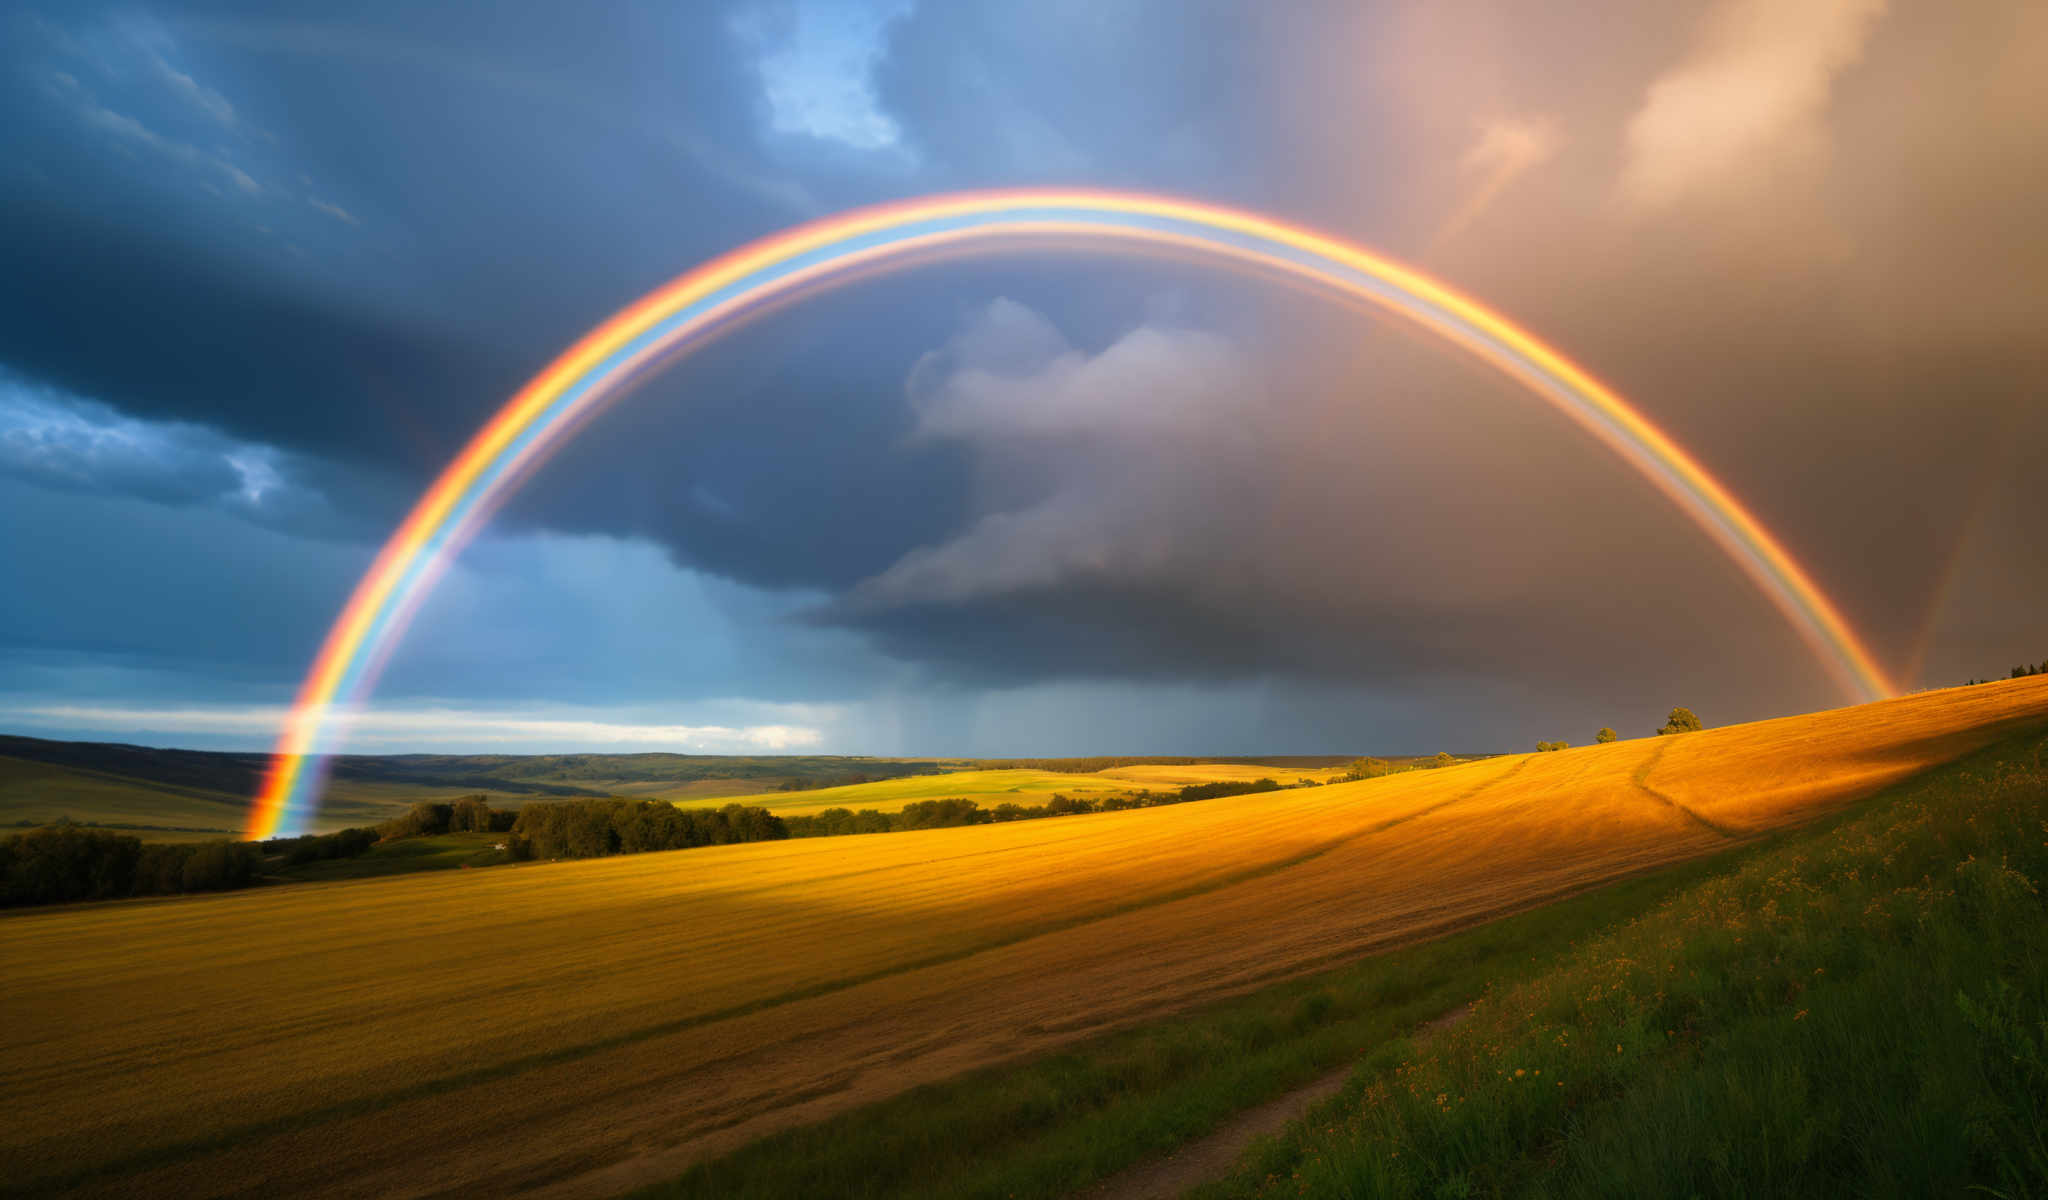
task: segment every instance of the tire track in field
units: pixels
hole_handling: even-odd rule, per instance
[[[1650,786],[1647,780],[1650,773],[1674,744],[1668,740],[1651,754],[1633,775],[1633,782],[1638,789],[1652,799],[1666,806],[1683,818],[1726,840],[1737,841],[1745,837],[1742,833],[1712,820],[1670,796]]]
[[[1257,1138],[1278,1134],[1344,1089],[1358,1067],[1354,1060],[1263,1103],[1230,1116],[1210,1132],[1189,1140],[1167,1154],[1133,1164],[1083,1193],[1091,1200],[1170,1200],[1202,1184],[1224,1177]],[[1421,1025],[1412,1039],[1420,1043],[1436,1032],[1455,1026],[1471,1015],[1475,1006],[1468,1001]]]
[[[1510,779],[1517,775],[1534,761],[1533,756],[1525,756],[1507,770],[1448,798],[1370,827],[1356,836],[1366,836],[1383,832],[1415,819],[1435,813],[1451,806],[1469,801],[1494,786]]]

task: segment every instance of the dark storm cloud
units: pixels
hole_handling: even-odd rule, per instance
[[[1264,143],[1204,129],[1245,177],[1285,181],[1284,208],[1424,260],[1562,343],[1667,425],[1786,539],[1905,680],[1960,678],[1994,641],[2018,655],[2042,633],[2018,597],[2042,586],[2041,531],[1989,551],[2038,488],[2007,448],[2041,436],[2039,287],[2048,240],[2018,213],[2048,194],[2047,160],[2017,147],[2036,107],[2048,24],[2021,4],[1934,13],[1853,0],[1726,1],[1683,12],[1575,11],[1570,18],[1489,3],[1326,9],[1260,78]],[[878,630],[900,655],[925,654],[968,676],[1245,672],[1254,657],[1299,674],[1399,680],[1435,666],[1545,680],[1557,699],[1637,692],[1645,663],[1744,712],[1826,700],[1835,694],[1755,589],[1651,491],[1586,443],[1518,413],[1529,401],[1457,373],[1331,352],[1374,335],[1329,323],[1319,346],[1268,325],[1233,328],[1268,399],[1323,398],[1306,409],[1245,398],[1277,419],[1245,447],[1095,437],[1057,445],[1001,423],[960,444],[989,476],[1035,476],[1037,490],[969,505],[970,520],[855,587],[823,617]],[[1096,123],[1070,120],[1066,97],[1093,105],[1090,38],[1058,58],[1066,87],[1041,98],[1004,67],[1033,61],[1039,43],[994,17],[954,12],[936,22],[953,53],[930,52],[909,27],[892,44],[912,61],[955,63],[950,109],[911,85],[887,90],[965,160],[1026,171],[1099,157],[1166,179],[1168,128],[1144,98]],[[1471,455],[1407,429],[1347,427],[1328,401],[1362,392],[1379,412],[1461,411]],[[1404,475],[1377,455],[1388,432],[1401,454],[1442,464],[1434,479]],[[990,97],[996,117],[978,140],[958,117],[969,94]],[[1135,127],[1152,135],[1123,158],[1102,154],[1097,133]],[[1979,631],[1967,647],[1931,633],[1967,605]],[[1475,522],[1459,494],[1484,496],[1513,513]],[[1015,407],[1059,407],[1057,386],[1022,389]],[[1303,432],[1346,449],[1321,472]],[[1358,526],[1317,530],[1318,506],[1355,515]],[[1172,94],[1174,73],[1133,66]],[[1125,391],[1157,402],[1171,381]],[[1271,24],[1248,44],[1273,49]]]
[[[597,21],[555,6],[352,6],[346,26],[264,5],[194,7],[146,23],[122,10],[68,9],[10,17],[7,218],[0,239],[0,265],[12,282],[0,314],[0,359],[18,371],[133,412],[193,420],[288,447],[420,470],[436,464],[507,392],[580,329],[684,264],[804,214],[800,189],[769,206],[745,164],[753,119],[752,81],[732,53],[719,13],[698,5],[628,21]]]
[[[4,447],[10,503],[69,496],[114,555],[129,537],[192,547],[255,523],[265,554],[228,555],[272,664],[299,663],[347,585],[308,565],[366,550],[475,425],[560,347],[631,297],[710,255],[819,212],[939,188],[1062,182],[1186,191],[1315,223],[1417,261],[1530,324],[1642,404],[1782,534],[1897,667],[1917,659],[1932,680],[1981,673],[2038,640],[2041,411],[2042,161],[2034,131],[2048,24],[2025,4],[1887,10],[1870,0],[1717,0],[1650,11],[1620,1],[1559,11],[1467,0],[1432,5],[886,4],[847,24],[803,4],[363,6],[51,6],[1,17],[0,368],[68,405]],[[1339,683],[1427,697],[1399,720],[1518,734],[1530,678],[1560,717],[1655,705],[1674,686],[1724,719],[1825,702],[1836,694],[1757,591],[1640,479],[1528,397],[1384,323],[1201,270],[1047,254],[924,270],[819,299],[708,348],[598,421],[505,510],[499,532],[647,539],[679,566],[722,576],[759,619],[706,624],[706,653],[737,681],[750,647],[788,640],[835,662],[808,677],[794,653],[759,667],[775,697],[852,696],[876,646],[922,686],[1041,689],[1014,709],[1050,723],[1064,682],[1327,687],[1329,702],[1386,723],[1388,702]],[[694,670],[681,644],[642,670],[594,631],[626,617],[565,592],[503,617],[534,645],[518,677],[573,691],[579,647],[603,645],[621,686],[648,697]],[[54,590],[9,601],[8,635],[44,655],[119,641],[122,613]],[[650,555],[543,551],[521,564],[582,562],[616,592],[673,597],[680,575]],[[177,590],[154,618],[173,640],[260,673],[195,589]],[[393,687],[491,689],[489,649],[420,657]],[[252,479],[240,461],[267,467],[328,519],[238,510]],[[182,534],[135,515],[124,496],[182,508]],[[1745,125],[1701,97],[1755,101]],[[36,551],[58,566],[65,516]],[[130,453],[104,436],[123,429],[155,439]]]

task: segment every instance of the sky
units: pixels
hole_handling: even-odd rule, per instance
[[[2021,0],[1952,5],[1856,0],[1320,3],[919,3],[465,4],[29,3],[0,23],[0,732],[205,748],[265,749],[347,592],[426,484],[512,391],[587,329],[652,287],[746,241],[855,205],[955,189],[1058,184],[1168,192],[1262,211],[1358,241],[1493,305],[1605,379],[1704,463],[1804,563],[1904,689],[1949,684],[2048,658],[2048,225],[2048,9]],[[1474,752],[1651,732],[1677,703],[1716,725],[1837,705],[1849,699],[1767,599],[1662,495],[1549,407],[1411,328],[1226,271],[1074,248],[923,265],[795,305],[672,366],[549,462],[458,561],[421,610],[346,744],[359,752],[637,751],[1002,755]]]

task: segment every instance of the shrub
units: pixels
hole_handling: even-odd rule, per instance
[[[1618,739],[1618,735],[1615,730],[1610,727],[1602,727],[1596,734],[1596,743],[1603,744],[1612,743]]]
[[[429,801],[415,802],[405,813],[378,826],[377,831],[382,840],[392,840],[406,837],[435,835],[448,832],[454,811],[454,805]]]

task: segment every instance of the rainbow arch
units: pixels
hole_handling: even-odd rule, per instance
[[[1852,698],[1887,698],[1894,688],[1845,619],[1783,546],[1700,464],[1622,398],[1568,359],[1495,312],[1417,272],[1346,241],[1248,211],[1166,196],[1089,190],[1007,190],[939,195],[850,211],[772,235],[705,263],[636,301],[584,336],[514,395],[478,432],[422,496],[358,584],[324,640],[286,721],[246,826],[253,839],[301,828],[317,810],[326,760],[423,599],[449,561],[529,473],[595,413],[666,362],[780,302],[935,252],[1003,245],[1030,238],[1088,241],[1189,253],[1303,282],[1407,317],[1518,380],[1633,466],[1717,543],[1789,620]]]

